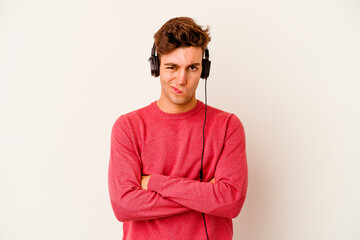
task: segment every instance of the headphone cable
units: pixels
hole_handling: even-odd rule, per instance
[[[203,146],[202,150],[201,165],[200,176],[200,180],[202,183],[203,171],[203,158],[204,154],[205,140],[205,125],[206,121],[207,105],[207,78],[205,78],[205,114],[203,128]],[[203,218],[205,227],[206,237],[207,235],[207,240],[209,240],[209,238],[207,230],[206,222],[204,213],[202,213]]]

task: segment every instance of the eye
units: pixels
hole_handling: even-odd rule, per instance
[[[166,69],[173,70],[175,69],[175,66],[170,66],[166,67]]]
[[[195,66],[190,66],[189,69],[191,71],[196,71],[198,68]]]

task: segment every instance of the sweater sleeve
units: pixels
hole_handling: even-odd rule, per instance
[[[193,210],[171,200],[162,198],[162,196],[155,192],[142,189],[141,184],[141,178],[142,172],[140,156],[136,149],[136,145],[132,141],[127,127],[123,117],[120,117],[114,124],[111,135],[111,144],[108,180],[109,191],[112,208],[117,219],[122,222],[127,221],[146,220],[167,217],[189,212]]]
[[[239,214],[245,200],[247,189],[248,176],[247,173],[247,163],[245,149],[245,138],[244,129],[239,119],[233,114],[229,120],[223,150],[218,161],[215,171],[215,183],[207,182],[200,182],[196,180],[171,176],[166,176],[159,174],[153,174],[148,183],[148,189],[156,192],[165,198],[171,200],[196,211],[212,215],[229,218],[235,218]]]

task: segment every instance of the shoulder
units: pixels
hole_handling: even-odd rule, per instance
[[[209,122],[211,126],[212,124],[214,128],[219,129],[224,129],[224,132],[225,130],[227,136],[232,134],[234,132],[238,132],[238,134],[243,135],[245,134],[244,127],[241,121],[238,116],[234,113],[228,112],[211,106],[207,106],[207,119],[209,119]]]
[[[135,126],[133,125],[137,125],[140,124],[143,120],[145,116],[147,116],[151,115],[152,108],[153,102],[148,105],[136,110],[120,115],[115,121],[113,125],[113,128],[117,127],[121,127],[123,128],[125,127],[130,128]]]
[[[207,105],[207,113],[213,117],[220,118],[228,118],[233,114],[228,112],[215,107]]]
[[[221,121],[225,122],[229,125],[242,125],[241,121],[240,120],[235,113],[228,112],[208,105],[207,108],[207,112],[210,117],[217,121]]]

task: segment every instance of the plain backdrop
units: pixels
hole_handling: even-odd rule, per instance
[[[0,0],[0,233],[0,240],[23,239],[88,239],[122,239],[122,224],[114,217],[108,196],[107,177],[110,146],[110,134],[113,123],[120,115],[147,105],[160,97],[160,79],[151,77],[148,60],[153,42],[153,34],[170,18],[181,16],[193,17],[199,25],[210,26],[212,38],[209,48],[212,66],[208,84],[208,104],[237,115],[245,127],[249,173],[248,195],[241,213],[234,221],[234,239],[255,240],[360,239],[360,178],[359,129],[360,31],[360,2],[355,0],[296,0],[151,1],[79,0],[47,1]],[[204,102],[204,80],[201,80],[196,97]]]

